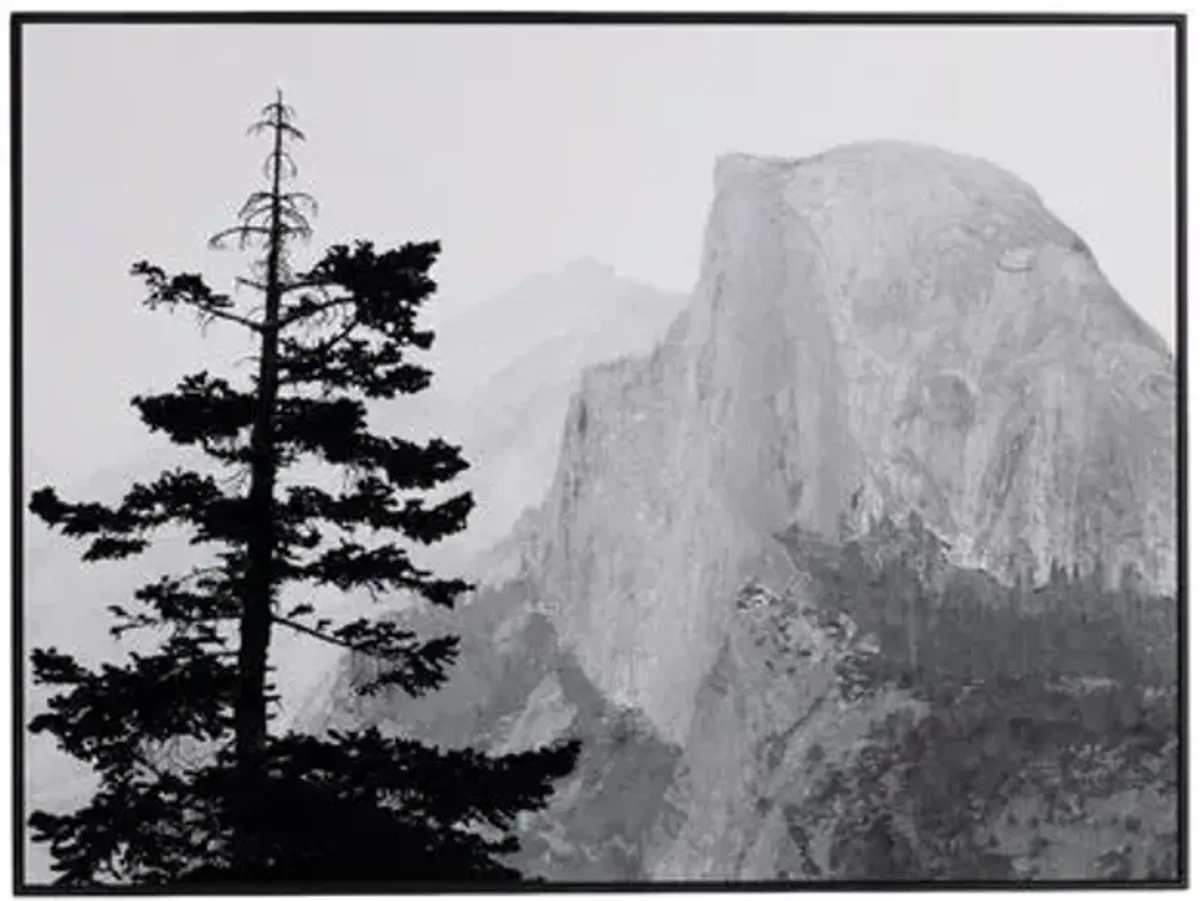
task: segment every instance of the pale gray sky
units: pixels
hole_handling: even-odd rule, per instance
[[[24,29],[25,460],[30,484],[73,479],[144,454],[146,437],[127,401],[131,393],[169,387],[176,377],[238,351],[216,324],[204,343],[190,324],[140,308],[141,290],[126,270],[138,258],[225,278],[241,270],[235,256],[206,251],[206,236],[227,224],[256,179],[264,144],[243,137],[247,125],[280,85],[310,138],[298,151],[301,179],[322,203],[316,246],[365,236],[383,244],[438,237],[446,248],[437,272],[447,306],[487,300],[525,278],[586,254],[613,264],[618,272],[669,289],[689,290],[697,277],[701,233],[716,155],[732,150],[802,157],[851,140],[906,138],[988,158],[1034,185],[1054,212],[1084,237],[1117,290],[1174,346],[1174,88],[1172,33],[1167,28],[669,27],[54,25]]]

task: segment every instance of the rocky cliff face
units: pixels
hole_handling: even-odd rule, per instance
[[[861,523],[871,514],[918,511],[954,549],[956,562],[1008,577],[1046,578],[1052,563],[1101,570],[1111,582],[1129,565],[1157,590],[1173,590],[1176,556],[1174,363],[1164,343],[1118,298],[1080,238],[1048,212],[1031,188],[987,163],[917,146],[885,143],[848,146],[802,161],[730,155],[718,162],[702,272],[691,303],[653,355],[590,369],[567,415],[558,472],[542,510],[530,566],[562,638],[600,689],[619,704],[641,708],[672,742],[687,743],[698,692],[731,632],[728,603],[771,535],[792,523],[831,536],[844,518]]]
[[[358,706],[349,698],[354,669],[344,667],[324,707],[349,723],[383,723],[445,743],[470,743],[498,751],[572,734],[585,738],[585,762],[565,781],[551,809],[523,824],[528,868],[561,879],[737,880],[861,878],[866,870],[870,835],[849,841],[859,820],[901,804],[909,784],[871,769],[942,734],[926,699],[870,674],[888,666],[877,639],[817,604],[816,570],[784,550],[783,534],[809,535],[817,549],[865,532],[883,515],[901,522],[916,511],[967,585],[977,576],[997,598],[1005,582],[1047,579],[1054,564],[1115,584],[1128,566],[1148,589],[1173,595],[1176,557],[1174,363],[1164,344],[1121,302],[1078,237],[1046,210],[1032,189],[986,163],[909,145],[870,143],[799,161],[730,156],[719,163],[700,279],[690,303],[652,353],[586,369],[562,426],[558,467],[547,495],[473,573],[488,587],[438,627],[471,636],[452,684],[427,700]],[[1012,867],[1047,878],[1097,876],[1107,848],[1131,833],[1116,811],[1129,800],[1167,845],[1173,825],[1170,738],[1163,751],[1130,750],[1162,768],[1152,789],[1130,776],[1119,790],[1095,790],[1093,831],[1038,806],[1060,790],[1031,780],[1004,810],[962,820],[992,852],[958,863],[961,878],[1014,878]],[[904,777],[939,779],[944,748],[936,744]],[[1037,747],[1028,766],[1057,778],[1052,750]],[[917,838],[937,834],[938,795]],[[887,839],[916,828],[911,810]],[[1100,768],[1127,776],[1138,768],[1110,761]],[[904,872],[927,873],[938,851]],[[1158,866],[1140,858],[1128,872],[1146,874]],[[989,697],[966,685],[964,706]],[[1094,735],[1075,742],[1086,757]]]
[[[585,257],[551,273],[531,277],[509,292],[436,323],[437,337],[430,363],[436,374],[430,390],[395,404],[394,421],[400,427],[459,441],[471,466],[460,481],[476,495],[477,507],[465,532],[433,548],[428,557],[434,565],[457,567],[479,551],[503,539],[521,512],[544,495],[553,475],[562,422],[582,371],[589,366],[651,351],[688,299],[620,276],[608,266]],[[380,414],[392,420],[390,410]]]
[[[764,558],[763,579],[749,581],[737,594],[730,631],[698,691],[690,734],[647,847],[646,877],[658,880],[800,880],[829,877],[829,834],[819,835],[816,849],[790,838],[795,811],[823,769],[844,764],[873,723],[898,710],[919,711],[923,705],[895,690],[866,699],[856,694],[846,666],[874,653],[855,633],[853,623],[824,618],[808,597],[803,581],[789,578],[785,585]]]

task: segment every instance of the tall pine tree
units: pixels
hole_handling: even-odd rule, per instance
[[[211,564],[142,585],[130,606],[111,606],[114,635],[141,630],[164,637],[156,651],[92,670],[53,648],[32,651],[34,681],[60,690],[29,728],[52,736],[63,751],[89,764],[99,776],[99,789],[81,808],[62,816],[36,811],[29,819],[35,841],[49,842],[59,883],[76,887],[106,882],[153,885],[217,881],[434,882],[520,878],[499,856],[516,849],[513,827],[517,813],[543,807],[578,755],[576,742],[494,759],[473,751],[443,751],[371,731],[273,735],[269,653],[272,631],[282,628],[383,661],[380,676],[360,691],[400,690],[417,696],[443,684],[458,649],[453,637],[423,640],[390,617],[319,618],[320,590],[406,593],[446,607],[470,587],[461,580],[440,578],[414,564],[399,540],[430,544],[462,529],[473,502],[468,492],[431,504],[424,495],[466,468],[457,448],[437,438],[424,445],[375,434],[368,427],[366,402],[424,390],[432,375],[409,357],[432,346],[433,334],[417,328],[416,313],[437,287],[429,274],[441,248],[434,241],[378,251],[369,241],[331,247],[308,271],[294,271],[287,254],[292,241],[310,235],[311,197],[284,188],[295,169],[288,145],[303,138],[280,94],[251,130],[270,137],[265,189],[251,193],[234,226],[212,239],[218,245],[230,240],[258,254],[256,276],[238,281],[262,297],[254,307],[214,291],[196,274],[171,275],[145,261],[132,268],[148,287],[148,307],[193,310],[205,324],[216,321],[250,331],[257,346],[257,371],[244,388],[206,372],[186,376],[171,393],[132,399],[147,428],[204,451],[221,477],[180,468],[130,488],[118,506],[65,502],[49,487],[33,493],[30,510],[64,535],[88,540],[84,561],[118,560],[139,555],[167,526],[187,529],[193,544],[214,546]],[[340,492],[286,476],[314,460],[343,475]],[[309,590],[313,599],[286,606],[282,588]],[[190,760],[166,753],[182,743],[200,749]]]

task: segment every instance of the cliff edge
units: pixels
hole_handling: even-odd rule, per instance
[[[527,565],[559,634],[599,689],[618,704],[642,709],[669,741],[686,745],[697,692],[730,631],[728,602],[773,534],[793,525],[829,536],[878,516],[917,512],[952,548],[957,565],[981,567],[1003,578],[1046,578],[1053,563],[1101,573],[1112,584],[1129,567],[1153,590],[1173,593],[1176,562],[1175,364],[1164,342],[1116,295],[1082,240],[1050,213],[1030,186],[986,162],[916,145],[869,142],[798,160],[729,155],[718,161],[701,274],[690,303],[654,354],[588,369],[568,412],[554,484],[540,511]]]

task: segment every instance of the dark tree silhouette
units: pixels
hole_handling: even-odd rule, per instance
[[[96,770],[101,787],[83,807],[65,816],[36,811],[30,818],[34,840],[49,843],[61,885],[312,880],[398,882],[520,878],[498,856],[516,849],[512,829],[517,813],[546,805],[556,779],[572,770],[579,748],[574,742],[494,759],[472,751],[440,751],[371,731],[310,736],[271,733],[270,637],[279,627],[383,661],[379,676],[361,690],[373,693],[391,685],[415,697],[443,684],[458,648],[452,636],[422,640],[390,618],[318,619],[318,598],[285,606],[281,589],[407,593],[447,607],[470,586],[458,579],[443,579],[415,565],[397,539],[429,544],[462,529],[473,502],[467,492],[431,504],[424,495],[466,469],[457,448],[437,438],[424,445],[372,433],[365,403],[427,388],[432,374],[408,358],[432,345],[433,334],[417,328],[416,313],[437,287],[429,274],[441,248],[433,241],[379,251],[369,242],[334,246],[308,271],[293,271],[287,252],[292,241],[310,236],[311,196],[282,187],[296,171],[287,146],[303,137],[280,93],[251,130],[273,141],[265,167],[268,188],[250,194],[234,226],[213,238],[260,254],[252,277],[238,282],[262,296],[256,308],[214,291],[197,274],[170,275],[146,261],[132,267],[148,288],[149,308],[191,309],[205,325],[216,320],[250,331],[257,345],[257,372],[245,388],[203,371],[183,378],[173,392],[132,399],[147,428],[202,450],[226,478],[178,468],[130,489],[118,506],[63,502],[50,487],[33,493],[30,510],[67,536],[89,540],[84,561],[117,560],[138,555],[167,526],[189,530],[192,544],[214,546],[213,563],[143,585],[130,608],[111,606],[114,635],[143,630],[164,637],[156,651],[91,670],[52,648],[34,650],[34,681],[62,689],[29,726]],[[306,459],[342,475],[340,492],[291,476]]]

